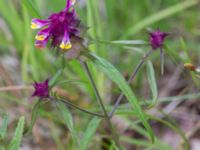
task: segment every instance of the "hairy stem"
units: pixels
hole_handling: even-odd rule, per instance
[[[86,62],[83,62],[83,65],[89,78],[93,88],[95,92],[95,94],[98,100],[103,112],[104,112],[104,115],[107,122],[108,126],[109,127],[111,131],[112,137],[116,145],[120,148],[120,144],[119,141],[118,136],[113,127],[111,121],[107,112],[104,105],[100,95],[97,88],[91,73],[88,66]]]
[[[50,98],[56,101],[58,100],[62,102],[68,106],[69,106],[81,111],[90,115],[99,117],[104,118],[104,115],[92,112],[79,107],[75,105],[69,101],[58,98],[60,99],[57,99],[52,97]]]
[[[146,53],[144,55],[141,60],[137,66],[133,71],[128,81],[127,81],[129,85],[132,81],[133,81],[135,77],[139,70],[145,62],[152,52],[154,50],[151,50]],[[113,108],[109,114],[109,118],[113,118],[112,117],[114,113],[118,107],[120,103],[123,99],[124,98],[124,94],[122,92],[119,97],[117,99],[115,103]]]
[[[162,48],[160,48],[160,54],[161,68],[161,75],[165,74],[164,73],[164,53]]]

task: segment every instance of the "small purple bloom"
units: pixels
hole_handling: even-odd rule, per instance
[[[48,41],[51,41],[51,45],[53,48],[58,47],[63,50],[66,50],[71,49],[72,46],[71,41],[70,39],[74,37],[79,37],[80,30],[79,29],[80,20],[78,18],[75,10],[73,7],[75,3],[75,0],[67,0],[65,9],[57,13],[54,13],[49,16],[47,20],[36,19],[32,19],[31,28],[34,29],[41,29],[37,34],[35,38],[36,39],[35,44],[36,47],[39,48],[43,48],[47,45]]]
[[[156,31],[152,32],[150,32],[150,43],[152,47],[154,50],[158,48],[162,48],[163,44],[165,39],[169,34],[165,32],[161,32],[158,28]]]
[[[35,96],[43,99],[44,98],[48,98],[49,96],[49,80],[48,79],[43,82],[39,83],[35,82],[33,85],[35,89],[34,93],[32,95],[34,98]]]

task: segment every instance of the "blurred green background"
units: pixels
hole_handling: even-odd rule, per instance
[[[171,32],[170,36],[166,40],[164,49],[165,55],[165,74],[162,76],[160,72],[160,67],[159,52],[152,53],[151,60],[154,66],[155,77],[157,86],[158,98],[157,103],[153,110],[162,110],[171,118],[168,120],[165,115],[159,118],[162,120],[172,121],[175,126],[180,130],[182,129],[190,140],[191,147],[195,150],[194,141],[200,143],[197,131],[193,132],[193,129],[199,129],[199,115],[200,111],[198,103],[200,81],[196,74],[185,71],[183,67],[184,63],[189,62],[199,65],[200,46],[199,42],[200,32],[200,21],[199,12],[200,6],[198,0],[87,0],[77,0],[75,7],[83,24],[89,28],[87,32],[88,36],[92,39],[89,46],[90,50],[109,61],[123,74],[125,78],[129,77],[133,69],[138,63],[144,52],[151,48],[147,45],[127,44],[125,40],[141,40],[148,41],[149,36],[147,32],[147,28],[157,29],[159,27],[161,31]],[[28,122],[31,115],[32,102],[28,100],[31,95],[32,89],[31,85],[33,81],[41,81],[54,75],[60,67],[62,63],[62,59],[57,55],[55,50],[47,48],[43,50],[39,50],[34,47],[34,37],[37,32],[30,29],[30,23],[32,18],[38,18],[45,19],[53,12],[58,12],[65,7],[65,0],[0,0],[0,105],[0,115],[9,114],[9,119],[8,138],[1,143],[6,144],[14,132],[16,125],[16,121],[22,114],[26,117]],[[158,120],[151,122],[157,136],[154,146],[146,138],[145,131],[140,127],[122,105],[121,111],[119,110],[119,115],[114,119],[120,126],[120,133],[123,143],[127,149],[176,149],[180,148],[183,142],[179,135],[166,128],[166,123],[163,127]],[[22,144],[24,149],[55,149],[62,150],[67,148],[73,150],[73,143],[68,139],[71,139],[67,132],[63,133],[66,129],[62,123],[62,119],[55,117],[58,115],[54,107],[50,104],[41,109],[39,114],[39,118],[34,128],[32,136],[24,137]],[[81,81],[58,86],[58,91],[61,95],[70,99],[76,104],[82,107],[96,111],[100,109],[95,100],[95,95],[81,66],[77,60],[70,61],[59,80],[76,80]],[[91,67],[99,90],[109,109],[111,105],[119,94],[119,89],[101,73],[96,70],[92,65]],[[131,85],[131,87],[142,104],[152,97],[151,88],[148,83],[148,74],[144,65]],[[81,134],[84,131],[91,117],[76,111],[72,110],[74,117],[76,128]],[[106,135],[106,127],[102,126],[89,144],[90,149],[100,149],[103,137]],[[114,44],[110,41],[118,41],[121,40],[122,44]],[[193,135],[188,135],[191,131]]]

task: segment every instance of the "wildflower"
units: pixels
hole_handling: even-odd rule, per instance
[[[43,82],[39,83],[35,82],[33,85],[35,89],[34,93],[32,95],[34,98],[35,96],[43,99],[44,98],[48,98],[49,96],[49,80],[48,79]]]
[[[153,49],[154,50],[158,48],[162,48],[163,44],[165,39],[169,34],[165,32],[161,32],[158,28],[156,31],[152,32],[150,32],[150,43]]]
[[[56,47],[61,49],[65,51],[71,49],[72,47],[72,43],[70,39],[76,37],[74,38],[79,37],[80,30],[79,29],[80,20],[78,18],[75,10],[73,7],[75,3],[75,0],[67,0],[66,5],[66,7],[61,11],[57,13],[54,13],[49,16],[47,20],[36,19],[32,19],[31,26],[32,29],[41,29],[37,34],[35,38],[36,40],[34,45],[38,48],[43,48],[47,45],[48,41],[51,41],[51,45],[54,49]]]

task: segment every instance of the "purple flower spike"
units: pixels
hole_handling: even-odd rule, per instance
[[[73,7],[75,3],[75,0],[67,0],[66,5],[66,7],[61,11],[57,13],[54,13],[49,16],[47,20],[33,19],[31,24],[31,28],[33,29],[37,29],[42,28],[37,34],[35,38],[36,38],[35,45],[38,48],[43,48],[47,45],[48,41],[51,41],[51,46],[54,48],[59,48],[65,51],[71,49],[72,45],[71,40],[71,38],[76,37],[80,38],[79,37],[80,30],[79,29],[79,24],[80,22],[78,18],[75,10]]]
[[[37,97],[42,99],[45,98],[49,98],[49,83],[48,85],[49,81],[48,79],[43,82],[39,83],[35,82],[33,85],[35,89],[34,93],[32,95],[33,97]]]
[[[161,32],[158,28],[156,31],[150,33],[150,43],[152,47],[154,50],[158,48],[162,48],[163,44],[165,39],[169,34],[165,32]]]

